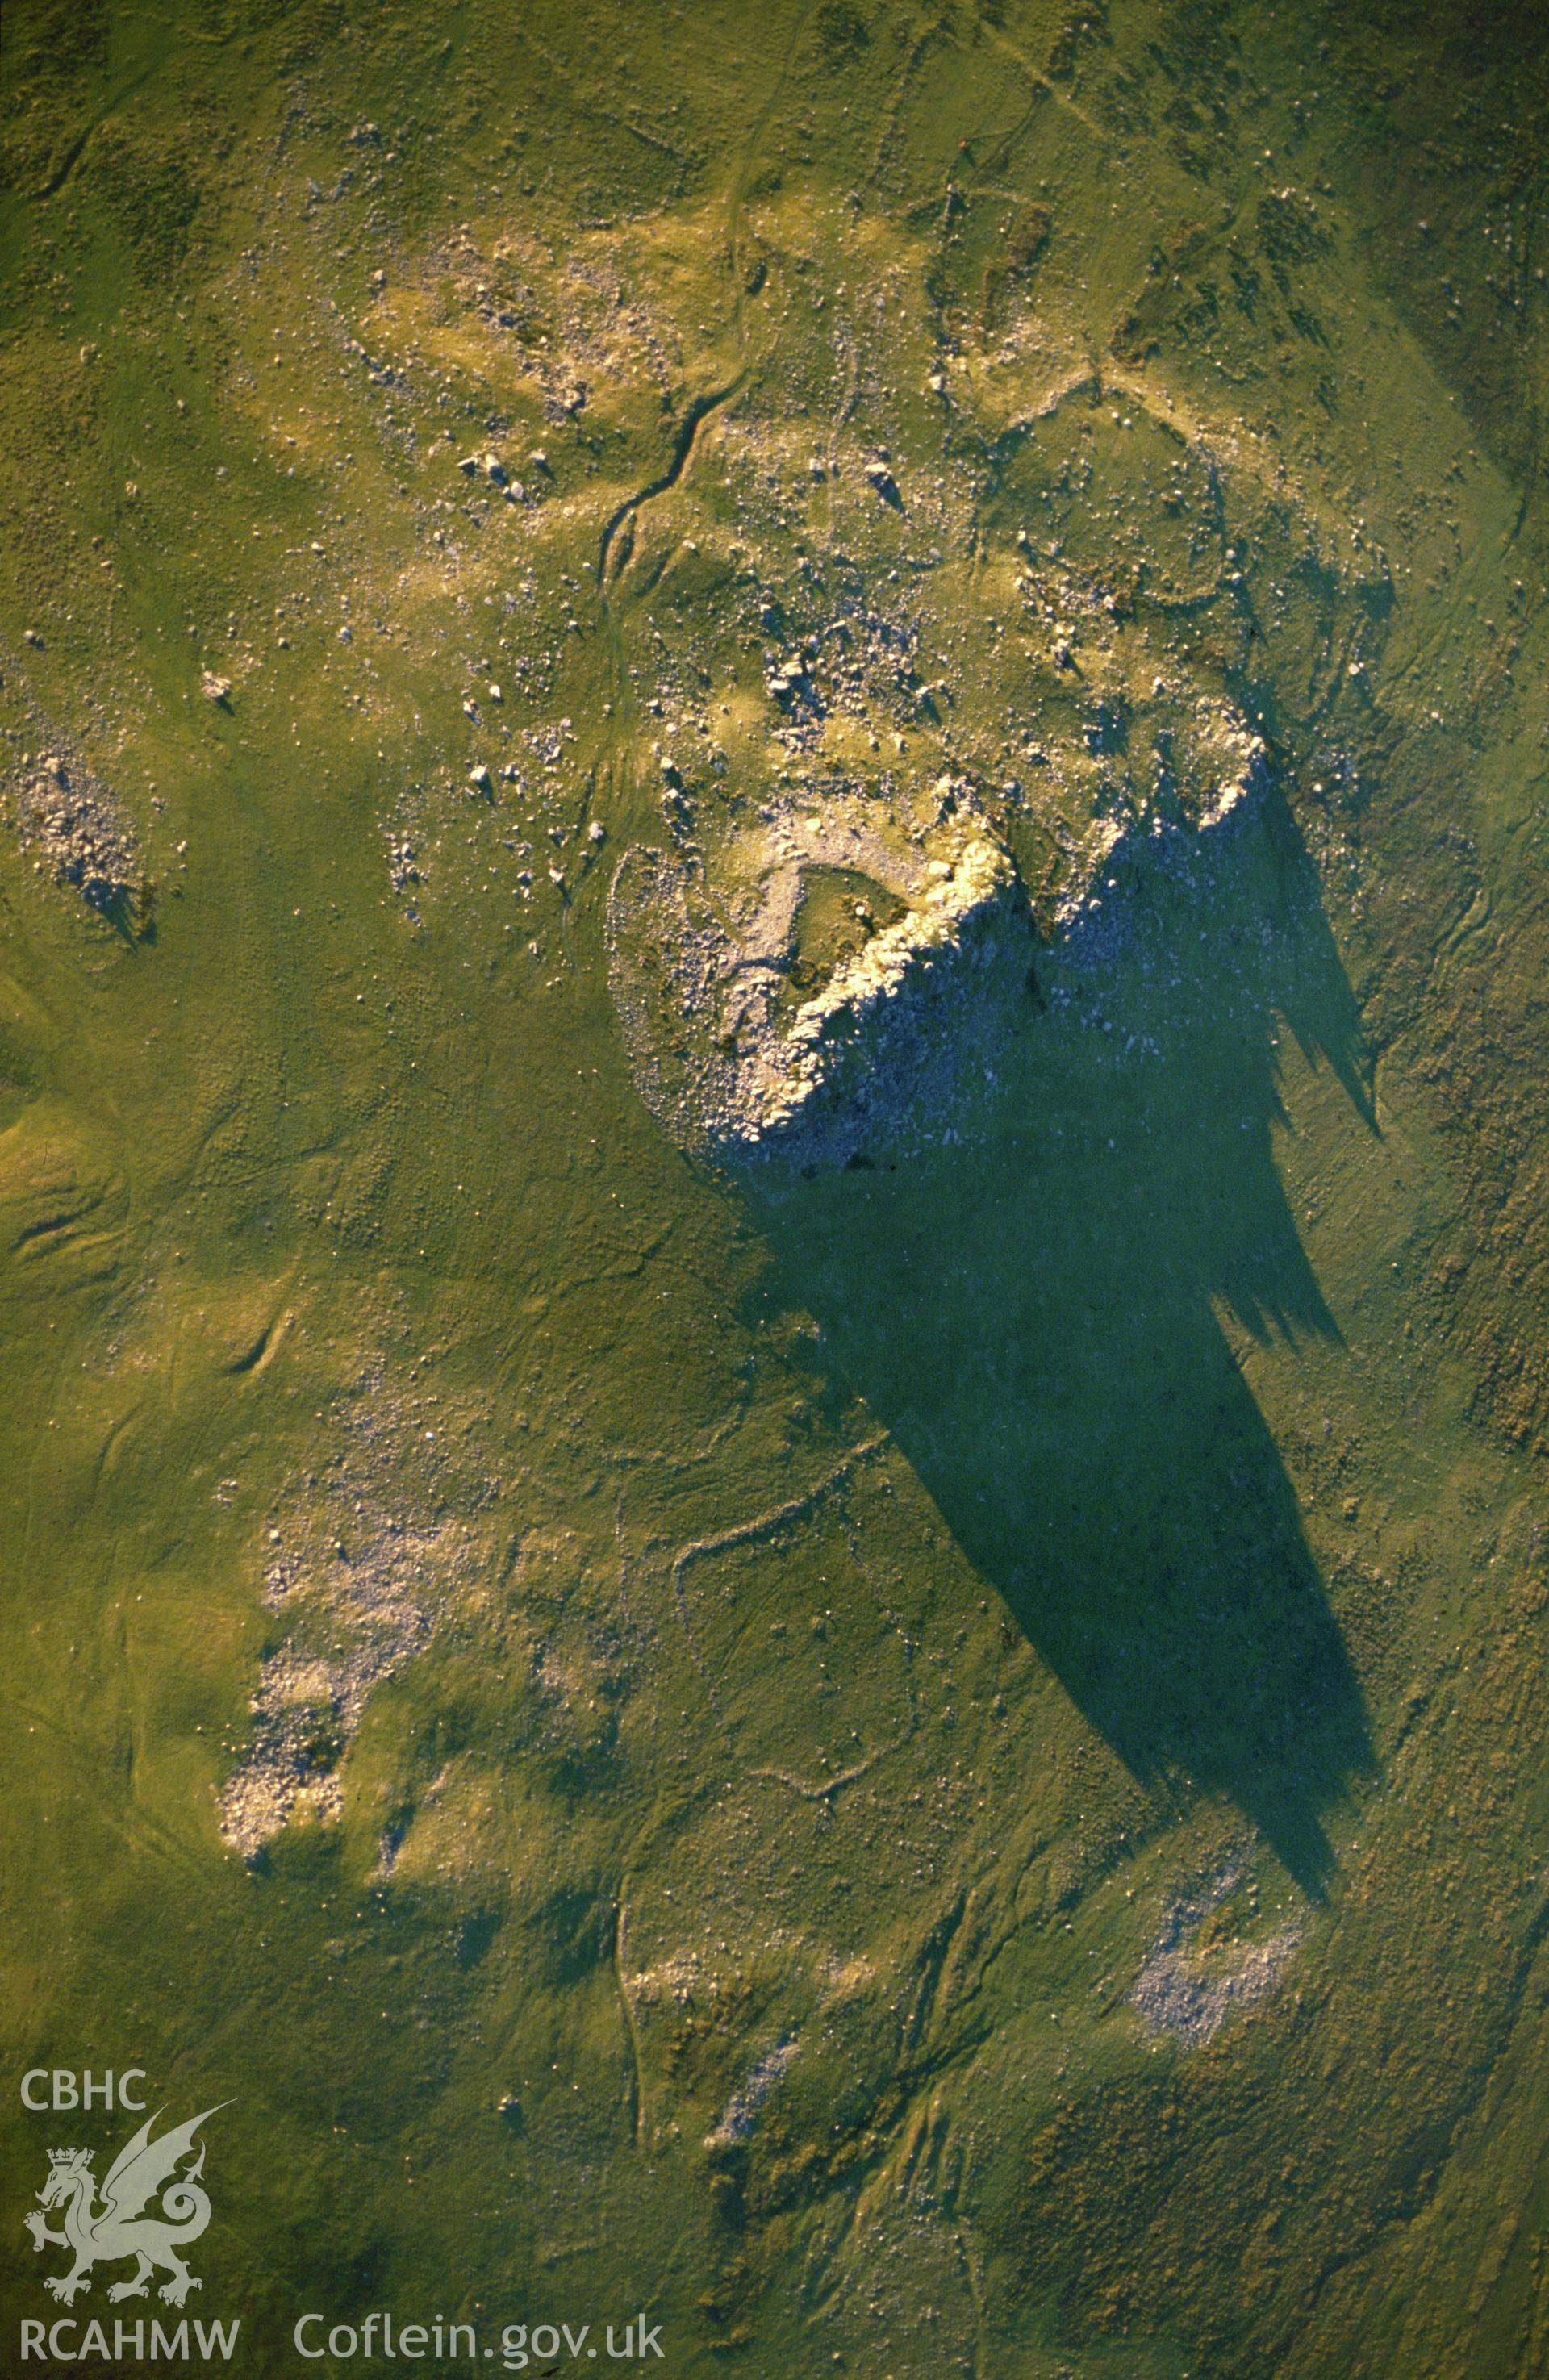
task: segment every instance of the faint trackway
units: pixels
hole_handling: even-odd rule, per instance
[[[690,459],[699,427],[708,416],[730,401],[744,387],[747,375],[744,370],[724,387],[703,395],[692,401],[680,427],[671,458],[664,471],[620,504],[606,523],[600,535],[598,571],[599,587],[606,597],[611,553],[622,532],[627,532],[639,507],[671,490],[681,478]],[[628,557],[629,543],[625,543],[617,569],[622,570]]]
[[[712,1704],[720,1717],[719,1700],[702,1651],[695,1636],[684,1590],[684,1574],[696,1561],[741,1546],[760,1542],[819,1508],[834,1489],[845,1484],[853,1470],[890,1442],[890,1433],[882,1432],[853,1448],[810,1490],[751,1519],[722,1531],[688,1541],[673,1558],[671,1575],[677,1614],[694,1659],[705,1682]]]
[[[744,1772],[748,1779],[777,1783],[785,1787],[805,1801],[828,1803],[841,1789],[861,1779],[887,1757],[908,1742],[914,1731],[914,1712],[896,1734],[850,1767],[812,1783],[782,1768],[768,1767],[753,1767]]]
[[[146,82],[158,68],[155,61],[125,82],[76,136],[44,180],[28,195],[34,200],[55,196],[73,172],[92,138],[119,108],[121,104]]]
[[[885,1430],[853,1447],[809,1490],[741,1524],[706,1536],[689,1540],[673,1558],[671,1575],[677,1617],[718,1721],[728,1727],[711,1670],[695,1634],[684,1586],[684,1572],[696,1562],[737,1548],[763,1542],[813,1513],[848,1483],[854,1471],[892,1442]],[[767,1766],[746,1770],[747,1778],[783,1785],[805,1800],[828,1803],[840,1790],[858,1780],[910,1738],[915,1718],[912,1694],[908,1717],[900,1732],[849,1767],[812,1782],[780,1767]],[[886,1613],[896,1628],[896,1617]]]
[[[991,42],[1015,63],[1036,91],[1051,100],[1079,123],[1105,152],[1112,152],[1113,135],[1075,98],[1074,93],[1034,64],[1023,50],[1003,32],[989,27]],[[1006,157],[1025,128],[1030,116],[1024,115],[998,145],[998,155]]]
[[[647,2147],[649,2139],[644,2069],[637,2017],[627,1982],[627,1937],[630,1877],[627,1873],[621,1878],[611,1949],[614,1980],[631,2058],[630,2111],[631,2129],[636,2148]]]
[[[784,53],[777,68],[768,94],[738,157],[729,194],[726,249],[732,277],[732,317],[738,349],[745,354],[744,316],[745,276],[742,237],[744,211],[768,128],[788,80],[792,63],[814,10],[810,7],[799,12],[793,23]]]
[[[994,155],[998,162],[1006,159],[1026,130],[1043,101],[1052,101],[1082,127],[1104,152],[1112,152],[1112,138],[1071,91],[1033,63],[1023,51],[1003,34],[987,27],[994,45],[1015,65],[1032,88],[1035,98],[1014,126],[996,141]],[[956,46],[942,19],[929,23],[916,39],[896,79],[891,101],[873,152],[867,185],[875,186],[880,177],[888,149],[896,133],[903,106],[923,60],[939,41]]]
[[[752,1400],[754,1365],[752,1356],[745,1356],[739,1368],[739,1379],[732,1404],[725,1415],[701,1434],[691,1451],[675,1455],[665,1449],[621,1447],[609,1451],[602,1458],[606,1463],[622,1468],[658,1465],[676,1474],[708,1461],[744,1426]]]

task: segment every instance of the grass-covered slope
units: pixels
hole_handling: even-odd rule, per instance
[[[296,2314],[661,2324],[672,2373],[974,2373],[979,2380],[1527,2380],[1545,2365],[1545,1202],[1544,40],[1532,8],[994,4],[408,8],[9,3],[0,30],[0,1203],[4,1245],[5,2026],[12,2069],[142,2066],[174,2117],[211,2105],[201,2313],[242,2314],[241,2369],[288,2373]],[[836,821],[868,820],[926,867],[947,786],[1016,868],[1030,944],[962,1095],[815,1168],[723,1175],[662,1131],[620,990],[683,963],[669,935],[610,948],[610,890],[643,864],[684,869],[731,946],[745,855],[768,830],[814,836],[778,994],[811,998],[914,898],[839,850]],[[5,2099],[6,2328],[53,2310],[19,2220],[70,2120],[30,2115]]]

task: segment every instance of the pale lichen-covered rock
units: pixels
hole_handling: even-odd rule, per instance
[[[133,832],[114,795],[83,763],[65,754],[51,751],[26,762],[13,776],[7,788],[18,834],[62,884],[73,886],[91,906],[112,914],[136,892],[141,876]]]
[[[767,809],[759,828],[727,837],[709,864],[696,854],[651,848],[629,854],[613,880],[609,920],[612,988],[642,1094],[681,1146],[734,1163],[778,1157],[798,1164],[846,1162],[869,1140],[889,1138],[923,1101],[948,1099],[966,1048],[965,1015],[990,1012],[999,992],[1025,982],[1034,945],[1026,896],[1010,855],[965,792],[942,780],[945,818],[928,832],[904,823],[889,802],[863,793],[828,794],[820,812]]]
[[[731,826],[710,817],[701,844],[683,822],[696,813],[682,797],[665,813],[675,841],[628,853],[614,877],[609,908],[610,979],[636,1080],[647,1103],[679,1146],[708,1160],[743,1165],[777,1160],[801,1167],[842,1165],[903,1137],[952,1134],[965,1093],[987,1073],[1008,1031],[1027,1029],[1035,1013],[1025,995],[1038,940],[1032,900],[1011,853],[1018,820],[1002,801],[994,819],[970,780],[945,775],[909,803],[895,785],[827,787],[762,808],[756,825]],[[1267,779],[1264,741],[1228,703],[1204,697],[1174,709],[1144,799],[1113,798],[1066,847],[1068,874],[1043,913],[1043,933],[1095,953],[1121,922],[1138,871],[1220,829]],[[1071,807],[1068,770],[1057,758],[1048,771]]]

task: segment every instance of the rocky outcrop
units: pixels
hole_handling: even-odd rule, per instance
[[[1002,802],[995,820],[969,781],[944,775],[911,804],[892,785],[829,787],[763,808],[756,823],[695,836],[696,814],[679,791],[665,813],[673,841],[628,853],[612,880],[608,919],[611,984],[636,1080],[647,1102],[680,1146],[707,1160],[736,1165],[841,1166],[909,1135],[942,1137],[968,1086],[993,1066],[996,1048],[1032,1014],[1025,993],[1037,944],[1033,901],[1011,854],[1015,825]],[[1131,894],[1147,868],[1175,865],[1239,814],[1267,779],[1264,742],[1228,703],[1200,698],[1158,743],[1152,780],[1142,800],[1120,794],[1063,845],[1067,872],[1042,911],[1042,935],[1094,962],[1123,933]]]
[[[138,890],[140,873],[133,835],[112,794],[88,769],[56,752],[26,759],[11,778],[8,792],[16,827],[21,840],[61,883],[75,887],[91,905],[106,914],[120,908]]]
[[[885,805],[853,795],[828,799],[820,815],[767,811],[760,828],[723,846],[712,874],[696,854],[651,848],[629,855],[613,880],[609,922],[611,985],[642,1093],[679,1144],[721,1161],[844,1164],[869,1140],[889,1138],[909,1113],[947,1098],[965,1055],[964,1012],[990,1013],[989,984],[1025,984],[1033,947],[1028,901],[1010,855],[963,791],[944,781],[937,795],[947,818],[928,832],[906,833]],[[815,933],[808,912],[828,910]]]

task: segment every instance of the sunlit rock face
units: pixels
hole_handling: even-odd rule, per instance
[[[885,797],[846,794],[815,810],[770,809],[759,826],[723,845],[715,872],[680,851],[644,850],[619,870],[610,905],[613,988],[643,1094],[681,1144],[733,1162],[781,1156],[804,1163],[846,1161],[918,1110],[925,1097],[950,1095],[968,1020],[1025,990],[1034,948],[1027,896],[1010,855],[969,795],[941,779],[939,817],[927,828],[905,825]]]
[[[641,1094],[680,1147],[726,1164],[845,1165],[904,1140],[955,1135],[974,1087],[991,1075],[1008,1037],[1035,1028],[1038,949],[1123,931],[1123,908],[1139,875],[1158,854],[1220,827],[1267,779],[1264,741],[1228,703],[1201,697],[1179,717],[1151,720],[1147,746],[1090,787],[1055,754],[1040,753],[1042,783],[1026,792],[1013,781],[996,793],[970,775],[945,772],[913,795],[891,775],[873,783],[831,779],[773,793],[744,824],[730,804],[693,805],[674,762],[664,805],[670,837],[629,852],[614,876],[608,910],[611,987]],[[1083,760],[1110,735],[1116,758],[1130,739],[1128,709],[1100,708]],[[1063,867],[1039,874],[1028,864],[1041,824],[1061,852]]]

